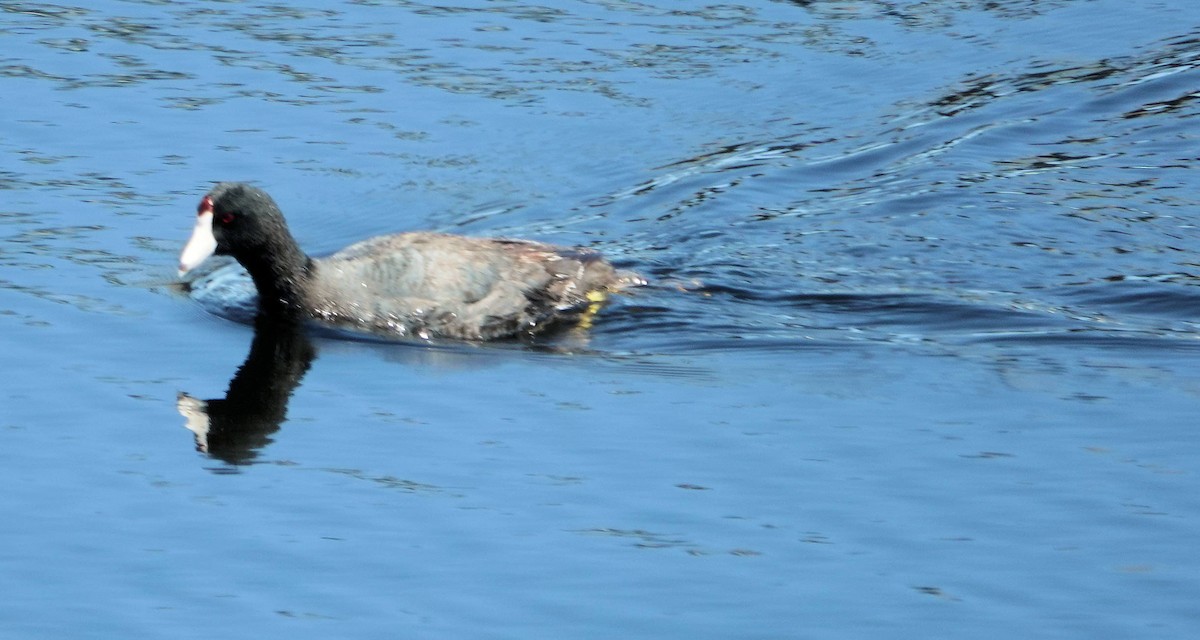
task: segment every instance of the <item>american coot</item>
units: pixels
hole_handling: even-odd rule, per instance
[[[242,183],[220,183],[200,200],[195,230],[180,256],[180,274],[185,274],[214,253],[233,256],[250,274],[259,295],[259,313],[280,318],[310,318],[327,324],[400,337],[485,340],[531,334],[565,321],[577,321],[591,313],[608,293],[645,282],[635,274],[619,271],[592,249],[558,247],[524,240],[472,238],[431,232],[414,232],[376,237],[352,245],[328,257],[313,260],[298,247],[276,203],[261,189]]]

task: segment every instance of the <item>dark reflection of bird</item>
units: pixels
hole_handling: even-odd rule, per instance
[[[177,408],[186,419],[186,427],[194,433],[197,449],[230,464],[244,464],[252,462],[260,449],[271,442],[271,437],[285,419],[290,396],[309,368],[316,354],[312,342],[298,324],[260,315],[255,324],[255,332],[249,354],[230,382],[224,398],[201,400],[182,392],[178,395]]]
[[[563,323],[587,324],[609,293],[645,283],[637,274],[617,270],[594,250],[566,248],[531,241],[473,238],[430,232],[401,233],[364,240],[326,258],[314,259],[304,253],[293,238],[276,203],[264,191],[242,183],[220,183],[201,200],[195,230],[180,257],[181,274],[193,269],[214,253],[232,256],[248,271],[258,292],[259,311],[272,317],[313,319],[328,325],[402,338],[480,340],[532,335]]]

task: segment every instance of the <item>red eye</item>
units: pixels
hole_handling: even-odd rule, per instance
[[[235,217],[233,213],[229,212],[221,212],[217,217],[218,222],[223,226],[227,226],[233,222]]]

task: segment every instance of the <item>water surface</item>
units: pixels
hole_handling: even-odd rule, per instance
[[[506,638],[1190,637],[1200,616],[1195,535],[1200,517],[1197,228],[1200,10],[1187,3],[1057,2],[570,2],[547,6],[507,2],[114,2],[0,4],[0,460],[1,636],[46,638],[236,636]],[[375,234],[421,228],[591,246],[650,277],[653,285],[609,304],[591,330],[527,345],[418,345],[259,330],[218,305],[181,294],[173,269],[199,198],[217,180],[252,180],[275,195],[305,248],[321,254]],[[197,442],[195,406],[207,407],[212,430]]]

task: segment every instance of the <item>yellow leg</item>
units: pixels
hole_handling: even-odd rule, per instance
[[[594,318],[608,297],[607,292],[602,290],[595,290],[587,292],[586,298],[590,302],[587,308],[581,315],[575,326],[585,330],[590,329],[593,324]]]

